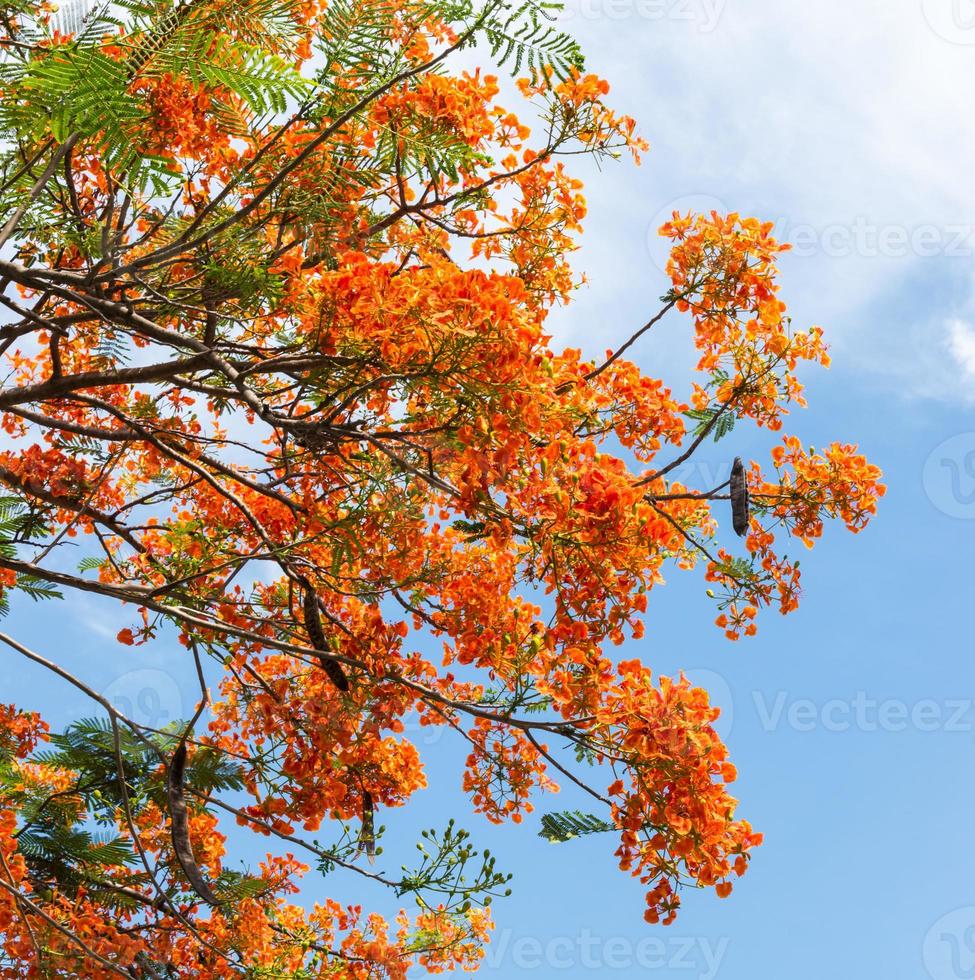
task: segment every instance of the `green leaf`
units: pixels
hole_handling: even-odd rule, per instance
[[[609,832],[617,829],[614,824],[603,820],[592,814],[586,814],[579,811],[563,811],[544,815],[541,820],[542,827],[538,834],[551,843],[563,843],[578,837],[596,833]]]

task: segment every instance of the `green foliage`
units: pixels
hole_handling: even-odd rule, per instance
[[[570,35],[552,26],[556,13],[563,9],[562,3],[526,1],[518,5],[510,4],[501,5],[497,16],[491,16],[487,21],[484,30],[494,56],[515,76],[525,70],[537,78],[542,78],[546,68],[550,67],[557,80],[564,80],[574,70],[582,70],[585,62],[578,42]]]
[[[42,580],[30,575],[19,575],[16,582],[15,589],[27,595],[35,601],[46,599],[59,599],[63,598],[62,594],[54,587],[47,584]]]
[[[251,236],[242,233],[231,238],[225,238],[219,255],[214,255],[205,267],[207,289],[221,298],[230,298],[235,301],[233,309],[240,313],[256,313],[265,305],[273,306],[277,303],[283,292],[282,278],[268,269],[265,264],[265,257],[258,242]]]
[[[91,47],[74,43],[56,48],[31,60],[15,72],[8,65],[7,80],[14,85],[20,98],[5,100],[0,122],[4,127],[16,130],[23,137],[40,137],[49,131],[59,142],[63,142],[72,134],[88,137],[102,133],[105,149],[120,151],[126,144],[126,127],[144,116],[138,100],[127,92],[128,76],[124,65]]]
[[[181,32],[160,50],[151,63],[154,71],[184,77],[194,82],[224,88],[234,93],[254,112],[260,114],[271,111],[284,112],[290,98],[298,98],[308,92],[310,84],[280,57],[267,52],[266,48],[244,44],[221,35],[216,37],[195,30]]]
[[[135,862],[130,842],[125,838],[102,834],[94,834],[82,829],[48,825],[37,829],[33,828],[18,834],[18,847],[29,862],[53,864],[77,863],[86,866],[98,866],[127,865]]]
[[[333,0],[322,13],[316,45],[323,67],[315,80],[328,96],[341,97],[340,87],[336,83],[342,79],[342,89],[358,84],[378,87],[401,71],[406,63],[401,54],[387,43],[390,8],[383,0]],[[439,11],[439,4],[422,1],[409,6],[409,16],[418,20]]]
[[[24,501],[18,497],[5,496],[0,498],[0,556],[7,558],[17,558],[17,546],[30,522],[30,513]]]
[[[498,872],[489,850],[478,852],[470,846],[470,833],[457,827],[451,818],[442,834],[431,828],[420,833],[423,839],[416,847],[422,856],[421,864],[415,869],[402,868],[404,875],[398,887],[398,894],[414,893],[419,904],[425,904],[419,892],[444,895],[444,908],[448,911],[456,909],[464,913],[473,903],[489,907],[494,897],[510,894],[510,889],[499,890],[511,880],[512,875]]]
[[[20,497],[4,496],[0,498],[0,558],[18,558],[18,545],[28,541],[36,541],[49,533],[49,529],[38,512],[28,506]],[[61,593],[54,587],[29,574],[20,574],[11,588],[0,590],[0,618],[6,616],[10,611],[9,591],[21,591],[34,600],[62,598]]]
[[[106,362],[110,365],[127,364],[129,360],[130,348],[130,341],[126,335],[106,329],[100,333],[98,345],[94,352],[96,357]]]
[[[487,537],[489,533],[489,529],[484,521],[470,521],[462,519],[458,519],[453,521],[451,526],[455,529],[466,535],[468,541],[473,541],[483,539]]]
[[[757,578],[757,574],[755,570],[753,562],[747,558],[736,557],[728,561],[715,564],[715,570],[719,573],[740,582],[745,582],[753,580]]]
[[[710,407],[703,409],[690,409],[683,414],[697,423],[691,434],[698,437],[707,431],[712,434],[715,443],[734,430],[736,418],[734,413],[719,407]]]
[[[107,4],[87,17],[84,29],[70,42],[35,50],[29,59],[6,58],[0,65],[0,83],[9,95],[0,101],[0,133],[10,146],[34,146],[50,135],[61,144],[70,137],[95,140],[112,170],[127,173],[132,187],[151,185],[156,193],[166,193],[172,178],[164,161],[132,143],[132,133],[147,113],[144,97],[131,86],[136,76],[151,78],[169,74],[223,90],[239,99],[252,113],[284,112],[290,100],[306,96],[310,86],[282,56],[269,50],[268,39],[277,38],[285,52],[294,44],[294,29],[286,13],[294,4],[259,0],[236,5],[232,25],[220,22],[206,4],[129,2],[117,4],[127,15],[121,20],[108,13]],[[118,44],[130,53],[119,61],[100,51],[105,33],[115,34],[122,28]],[[43,40],[47,33],[42,22],[22,18],[21,34],[28,41]]]
[[[167,731],[140,738],[121,723],[116,729],[108,718],[88,718],[69,726],[64,732],[52,735],[47,746],[34,754],[32,761],[72,774],[71,787],[54,795],[22,787],[11,771],[9,760],[0,760],[0,780],[20,796],[21,825],[16,836],[36,887],[83,887],[99,893],[101,899],[116,906],[130,906],[140,900],[131,891],[147,881],[130,837],[115,832],[119,813],[127,810],[134,818],[151,802],[166,812],[165,764],[178,743],[184,723],[174,723]],[[223,754],[206,746],[196,746],[185,782],[195,801],[214,792],[234,792],[244,788],[239,768]],[[267,884],[242,872],[224,870],[214,885],[224,900],[230,902],[261,895]],[[97,831],[97,826],[110,827],[112,831]],[[119,868],[129,869],[120,878]]]
[[[35,754],[38,762],[77,773],[79,789],[89,808],[97,814],[114,812],[123,802],[119,778],[117,752],[121,754],[123,771],[131,805],[138,806],[149,800],[165,806],[165,789],[161,766],[177,745],[182,726],[179,722],[171,724],[167,731],[142,738],[121,724],[115,729],[108,718],[95,717],[81,720],[60,733],[51,735],[48,747]],[[206,746],[199,746],[193,753],[192,764],[187,771],[186,785],[203,794],[218,790],[240,790],[243,785],[238,767],[220,753]]]
[[[484,46],[511,74],[527,73],[545,81],[561,79],[584,65],[578,44],[552,22],[561,5],[550,0],[475,3],[470,0],[417,0],[393,7],[385,0],[331,0],[322,13],[314,35],[316,74],[305,78],[292,66],[301,33],[296,16],[301,0],[243,0],[233,5],[202,0],[174,4],[169,0],[125,0],[97,4],[82,20],[71,18],[75,38],[51,45],[51,29],[28,3],[19,8],[18,36],[31,51],[28,56],[0,52],[0,138],[6,149],[0,156],[0,215],[26,210],[20,224],[32,245],[17,256],[30,265],[37,247],[76,249],[95,264],[109,260],[113,248],[98,226],[64,220],[65,206],[72,193],[56,157],[68,139],[98,151],[119,192],[160,204],[181,194],[180,171],[137,135],[146,131],[152,108],[144,84],[170,74],[197,84],[208,93],[209,114],[228,132],[245,139],[271,131],[285,120],[322,127],[344,118],[352,131],[371,96],[396,83],[412,89],[436,65],[419,71],[400,43],[390,43],[400,24],[442,20],[451,25],[465,47]],[[491,162],[450,119],[413,118],[409,107],[366,144],[353,139],[330,146],[320,162],[310,158],[302,166],[323,168],[316,181],[284,181],[262,202],[263,215],[277,213],[320,261],[328,262],[334,250],[334,214],[358,198],[366,228],[388,217],[388,198],[378,191],[394,168],[422,186],[460,185],[464,173]],[[243,186],[235,188],[191,227],[193,236],[205,236],[221,225],[220,245],[225,257],[214,255],[207,276],[228,295],[240,298],[240,316],[258,315],[281,295],[278,282],[254,253],[257,243],[228,229],[247,192]],[[169,218],[162,206],[160,248],[188,231],[187,219]],[[43,194],[31,191],[40,168],[50,161],[56,168]],[[477,206],[478,194],[470,191],[442,212]],[[124,363],[125,350],[100,350],[110,363]],[[111,56],[101,48],[109,35],[122,56]],[[547,124],[557,135],[563,126],[555,109]],[[150,281],[151,288],[168,297],[166,281]]]
[[[543,815],[541,821],[542,826],[539,835],[551,843],[563,843],[575,838],[592,834],[613,831],[617,829],[614,824],[603,820],[591,814],[586,814],[579,811],[562,811]]]

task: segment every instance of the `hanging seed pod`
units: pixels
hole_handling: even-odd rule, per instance
[[[376,849],[374,818],[374,804],[371,794],[363,789],[362,798],[362,825],[359,838],[359,850],[366,853],[370,864],[374,864]]]
[[[732,467],[730,482],[730,493],[732,512],[733,529],[738,536],[744,536],[748,531],[750,520],[750,511],[749,496],[744,467],[740,457],[736,457]]]
[[[303,590],[302,602],[304,625],[311,644],[320,653],[319,662],[334,686],[341,692],[347,692],[349,688],[349,681],[341,665],[326,655],[330,649],[322,627],[317,594],[306,579],[300,579]]]
[[[184,778],[187,753],[185,741],[180,743],[174,755],[169,768],[167,784],[167,791],[171,820],[172,840],[175,853],[184,874],[199,897],[212,906],[217,906],[221,903],[210,888],[197,865],[192,848],[189,831],[189,823],[184,790]]]

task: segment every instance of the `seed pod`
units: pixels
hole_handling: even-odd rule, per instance
[[[732,512],[733,529],[738,536],[744,536],[748,531],[750,519],[750,513],[749,496],[744,467],[740,457],[736,457],[732,467],[730,482],[730,493]]]
[[[362,825],[359,838],[359,849],[366,852],[370,864],[374,864],[376,848],[374,821],[374,804],[371,794],[363,789],[362,798]]]
[[[303,591],[302,604],[305,628],[311,644],[320,653],[319,662],[334,686],[341,692],[347,692],[349,688],[349,681],[340,664],[324,654],[328,654],[330,649],[322,627],[317,594],[306,580],[302,580]]]
[[[187,751],[185,741],[180,743],[174,755],[169,768],[167,783],[167,791],[171,820],[172,841],[175,853],[184,874],[199,897],[212,906],[217,906],[221,903],[210,888],[197,865],[192,848],[189,831],[189,823],[184,790],[184,777]]]

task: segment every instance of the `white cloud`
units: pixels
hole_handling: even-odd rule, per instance
[[[955,362],[969,380],[975,380],[975,325],[965,321],[955,319],[948,322],[947,327],[947,347]]]
[[[735,209],[776,221],[787,238],[805,234],[808,245],[784,262],[783,294],[799,323],[822,323],[841,365],[875,374],[881,386],[901,395],[966,398],[971,381],[951,372],[944,345],[945,322],[968,313],[975,300],[967,285],[975,265],[971,236],[975,221],[971,180],[975,127],[969,126],[971,75],[975,62],[975,19],[955,18],[956,0],[820,0],[815,4],[727,0],[715,22],[701,0],[568,0],[574,13],[568,21],[589,55],[590,67],[611,80],[613,105],[636,116],[653,147],[640,170],[621,165],[586,175],[591,211],[580,260],[592,283],[574,307],[554,319],[565,338],[600,351],[638,326],[666,285],[647,255],[646,231],[652,217],[672,200],[691,195],[715,197]],[[648,344],[640,350],[656,366],[665,352]]]

